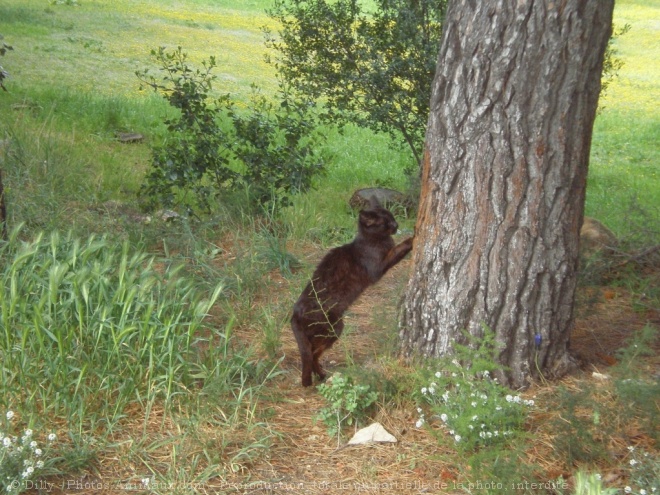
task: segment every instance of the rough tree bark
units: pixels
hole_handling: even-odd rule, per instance
[[[525,387],[540,370],[545,377],[562,375],[573,366],[567,347],[573,319],[579,232],[582,221],[592,128],[597,107],[604,50],[611,33],[613,0],[454,0],[448,9],[433,89],[422,175],[422,187],[413,258],[413,274],[407,289],[400,321],[403,354],[436,357],[451,354],[453,342],[464,342],[463,330],[480,337],[484,324],[492,330],[501,346],[500,362],[508,368],[499,378],[512,387]]]

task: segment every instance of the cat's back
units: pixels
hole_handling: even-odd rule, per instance
[[[322,259],[315,269],[312,278],[316,285],[321,286],[327,289],[338,292],[338,296],[343,291],[353,292],[348,289],[355,287],[361,290],[368,284],[368,273],[367,269],[364,265],[363,254],[354,240],[353,242],[331,249]]]

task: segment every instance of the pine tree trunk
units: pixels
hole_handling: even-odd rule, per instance
[[[501,346],[500,362],[508,368],[499,378],[512,387],[524,387],[540,370],[546,378],[563,375],[573,365],[567,348],[572,327],[580,226],[582,222],[592,129],[598,102],[603,56],[611,31],[613,0],[512,1],[460,0],[449,4],[432,96],[423,167],[422,187],[413,258],[414,271],[406,293],[401,318],[402,349],[405,355],[441,356],[451,354],[453,341],[462,342],[462,331],[481,336],[484,324],[492,330]]]

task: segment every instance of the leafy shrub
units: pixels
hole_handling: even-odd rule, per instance
[[[191,208],[210,210],[211,200],[246,188],[250,190],[250,197],[258,204],[273,203],[277,205],[289,204],[290,195],[311,188],[313,176],[323,171],[324,163],[317,150],[321,137],[317,130],[311,106],[307,101],[293,99],[285,87],[281,88],[279,106],[272,103],[254,87],[247,110],[239,111],[235,103],[228,94],[212,98],[213,70],[216,66],[215,57],[203,62],[203,69],[193,69],[188,66],[187,56],[180,47],[169,53],[163,47],[152,51],[165,75],[160,83],[146,71],[137,72],[138,78],[163,96],[176,111],[178,116],[164,120],[168,133],[165,142],[152,148],[152,165],[141,192],[153,202],[171,206],[180,202]]]
[[[369,408],[378,399],[378,394],[367,385],[355,384],[352,378],[336,374],[329,381],[318,386],[319,393],[326,401],[328,405],[319,410],[316,417],[325,423],[329,436],[337,436],[339,442],[342,428],[346,425],[353,425],[357,428],[358,422],[365,418]]]
[[[386,132],[409,147],[416,161],[420,163],[425,131],[429,110],[430,90],[436,68],[442,21],[446,7],[446,0],[376,0],[373,10],[354,0],[277,0],[268,13],[281,26],[278,37],[270,36],[267,43],[278,51],[276,66],[280,75],[298,91],[314,99],[326,101],[325,119],[339,124],[350,122],[380,132]]]
[[[435,431],[443,436],[450,435],[459,449],[463,451],[472,451],[481,447],[506,444],[514,436],[520,433],[526,414],[527,408],[534,405],[534,401],[523,399],[518,395],[513,395],[510,389],[502,385],[491,374],[502,367],[495,362],[494,350],[496,349],[493,332],[486,331],[476,350],[455,343],[455,356],[450,360],[445,358],[423,372],[427,373],[426,386],[422,387],[417,397],[419,418],[416,425],[420,427],[428,423],[439,425],[440,429]]]

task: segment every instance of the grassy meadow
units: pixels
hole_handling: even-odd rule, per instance
[[[376,186],[407,190],[408,154],[390,146],[387,138],[361,129],[327,130],[328,171],[312,191],[298,196],[283,211],[252,215],[238,204],[223,204],[206,219],[166,222],[141,210],[137,195],[150,162],[150,147],[168,138],[162,119],[172,111],[161,97],[141,87],[135,71],[159,72],[150,50],[181,46],[195,65],[214,55],[217,60],[215,91],[246,101],[254,83],[269,97],[278,91],[275,69],[267,62],[262,28],[278,29],[264,12],[271,0],[1,0],[0,33],[12,48],[0,61],[10,75],[0,96],[0,164],[8,213],[9,241],[1,243],[0,360],[0,487],[9,493],[336,493],[340,491],[398,493],[609,493],[651,493],[660,477],[656,324],[660,299],[658,268],[627,260],[660,242],[660,5],[657,0],[618,0],[614,23],[632,26],[614,45],[624,65],[608,89],[594,128],[586,210],[616,233],[623,261],[600,266],[584,291],[594,301],[578,325],[580,343],[599,349],[613,361],[557,384],[539,384],[519,396],[503,395],[497,406],[486,402],[451,429],[426,426],[422,414],[438,413],[450,404],[437,402],[426,392],[436,387],[432,371],[400,362],[392,350],[396,344],[395,306],[406,280],[403,266],[351,311],[345,337],[329,357],[331,369],[350,377],[321,392],[299,388],[298,354],[288,326],[289,310],[312,267],[326,249],[354,237],[355,215],[346,202],[356,188]],[[401,440],[396,446],[337,449],[346,418],[377,419]],[[500,408],[510,408],[509,436],[497,442],[484,434],[466,449],[455,438],[469,435],[472,417],[491,417]],[[143,133],[144,142],[125,144],[116,139],[121,132]],[[399,211],[402,231],[411,232],[415,219]],[[446,387],[477,387],[468,377],[460,376]],[[473,406],[455,399],[456,419]],[[329,404],[342,403],[344,419]]]

